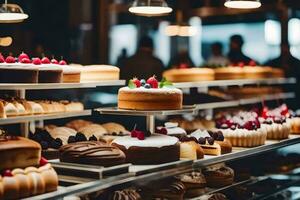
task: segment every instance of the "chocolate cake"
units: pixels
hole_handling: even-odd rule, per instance
[[[37,83],[38,81],[38,68],[34,66],[29,64],[25,65],[21,64],[4,64],[0,65],[0,83]]]
[[[123,152],[116,147],[114,147],[103,142],[97,141],[87,141],[83,142],[79,142],[66,145],[62,146],[60,149],[60,161],[65,162],[96,165],[103,166],[111,166],[121,164],[125,162],[125,156]]]

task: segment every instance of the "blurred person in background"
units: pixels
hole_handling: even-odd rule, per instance
[[[240,35],[232,35],[230,38],[230,49],[228,54],[228,58],[231,64],[234,65],[239,65],[239,63],[244,63],[245,65],[249,64],[249,62],[254,59],[252,59],[247,56],[242,52],[242,48],[244,43],[244,40],[242,36]]]
[[[190,68],[195,66],[191,59],[187,50],[183,50],[181,51],[175,56],[171,59],[169,66],[172,68]]]
[[[118,66],[118,67],[123,65],[124,59],[125,61],[128,57],[127,53],[127,49],[126,48],[122,48],[121,51],[121,53],[118,57],[117,61],[116,66]]]
[[[212,55],[209,58],[207,62],[208,65],[211,66],[225,66],[229,64],[229,60],[223,55],[223,47],[221,43],[220,42],[216,42],[211,45],[211,51]]]
[[[140,79],[146,79],[154,75],[160,80],[162,77],[162,73],[164,69],[164,66],[161,60],[153,55],[154,46],[153,43],[152,39],[149,37],[145,36],[140,39],[138,46],[137,52],[132,56],[128,58],[123,60],[123,65],[119,66],[121,71],[121,79],[123,79],[128,80],[134,78],[132,77],[136,77]]]

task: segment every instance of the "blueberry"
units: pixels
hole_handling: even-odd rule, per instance
[[[60,138],[56,138],[55,141],[57,144],[57,146],[58,144],[60,148],[63,144],[62,140]]]
[[[211,137],[207,139],[208,143],[211,145],[215,144],[214,143],[214,138]]]
[[[93,134],[89,139],[89,141],[97,141],[97,139]]]
[[[142,79],[140,80],[141,86],[144,86],[146,83],[145,79]]]
[[[212,132],[214,133],[210,136],[216,140],[218,137],[218,133],[216,132]]]
[[[75,137],[77,142],[86,141],[87,141],[87,140],[86,136],[82,133],[78,132],[78,134],[77,132]]]
[[[61,147],[60,143],[55,141],[54,139],[52,142],[51,140],[50,146],[51,148],[58,149]]]
[[[206,144],[206,139],[202,137],[200,137],[198,141],[199,144]]]
[[[189,141],[193,141],[197,143],[198,143],[198,140],[194,137],[189,137]]]
[[[190,138],[186,136],[182,136],[181,138],[180,136],[180,141],[183,142],[191,141],[190,140]]]
[[[144,85],[144,88],[149,89],[151,89],[151,85],[147,83]]]
[[[69,137],[67,142],[70,143],[75,143],[76,141],[76,137],[75,136],[71,136]]]
[[[215,140],[220,141],[224,141],[224,136],[221,131],[219,134],[218,132],[218,138]]]
[[[45,150],[49,148],[49,144],[45,141],[41,141],[40,144],[43,150]]]
[[[151,132],[148,130],[149,131],[144,131],[146,137],[150,137],[151,136]]]
[[[211,136],[215,133],[213,131],[209,130],[207,131],[210,136]]]

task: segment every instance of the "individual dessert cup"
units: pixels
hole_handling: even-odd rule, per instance
[[[147,80],[147,82],[144,80],[133,79],[129,81],[128,87],[123,87],[119,89],[118,96],[118,108],[122,109],[135,110],[173,110],[182,109],[182,105],[183,97],[182,91],[178,89],[173,87],[171,83],[165,80],[159,83],[154,76]]]
[[[226,166],[223,164],[219,164],[215,165],[207,167],[202,171],[206,179],[207,183],[207,184],[209,187],[218,188],[230,185],[233,183],[234,179],[234,171],[230,168]]]
[[[162,127],[157,127],[156,130],[157,133],[165,134],[170,136],[174,136],[178,138],[183,137],[181,136],[186,136],[187,134],[185,130],[179,127],[178,128],[178,123],[174,122],[168,122],[163,125],[165,125],[164,127],[160,126]]]
[[[142,165],[159,164],[176,161],[179,160],[180,148],[178,138],[160,134],[149,134],[136,130],[131,131],[131,136],[125,136],[117,138],[112,141],[112,145],[117,147],[125,153],[127,162],[134,164]]]
[[[213,69],[205,68],[185,68],[183,69],[172,69],[168,70],[163,73],[163,77],[164,77],[168,80],[174,82],[189,82],[206,81],[210,81],[214,80],[215,76],[214,78],[215,73]]]
[[[62,146],[59,150],[60,152],[60,161],[65,162],[94,165],[105,166],[105,167],[117,165],[125,163],[125,158],[126,160],[125,154],[119,149],[106,143],[98,141],[86,141],[84,142],[77,142],[70,144]]]

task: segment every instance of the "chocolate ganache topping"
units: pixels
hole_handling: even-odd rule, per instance
[[[87,164],[103,166],[110,166],[124,163],[125,161],[125,154],[119,149],[106,143],[99,141],[83,141],[85,142],[70,143],[72,144],[65,145],[60,148],[60,160],[63,162],[70,162],[74,163]]]

